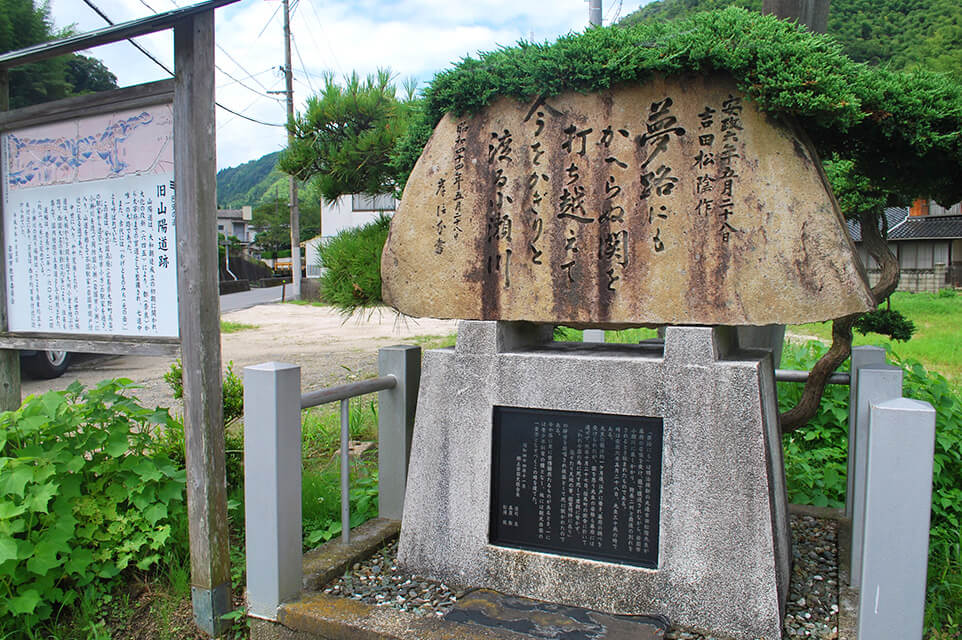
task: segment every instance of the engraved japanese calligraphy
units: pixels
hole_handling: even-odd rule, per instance
[[[383,298],[406,314],[486,320],[521,320],[607,327],[666,323],[736,324],[790,323],[830,319],[869,309],[874,302],[813,149],[791,122],[779,122],[760,112],[726,76],[654,78],[649,84],[587,95],[571,94],[520,101],[503,98],[477,114],[443,118],[409,179],[382,258]]]

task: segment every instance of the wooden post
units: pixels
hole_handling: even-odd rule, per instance
[[[175,71],[174,120],[175,194],[177,237],[179,315],[182,352],[192,599],[195,623],[209,635],[220,635],[229,624],[220,617],[231,610],[225,465],[225,449],[222,398],[217,252],[214,117],[214,16],[211,10],[183,20],[174,26]]]
[[[806,26],[812,31],[818,33],[825,33],[827,28],[827,21],[830,5],[830,0],[763,0],[762,14],[771,14],[784,19],[792,19]]]
[[[0,349],[0,411],[16,410],[21,405],[21,383],[19,355],[19,351],[12,349]],[[4,212],[0,201],[0,332],[6,332],[8,328],[8,318],[6,288],[6,264],[4,230]],[[7,111],[9,107],[9,74],[6,68],[1,68],[0,73],[0,111]],[[0,149],[0,162],[3,162],[3,151]]]

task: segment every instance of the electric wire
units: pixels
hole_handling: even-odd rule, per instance
[[[285,124],[270,123],[250,117],[231,109],[220,103],[215,101],[216,106],[236,116],[255,123],[267,126],[286,128]],[[140,45],[132,39],[127,39],[132,45],[171,76],[175,76],[175,73],[162,62]],[[93,0],[83,0],[94,12],[110,25],[116,24],[110,18],[93,3]],[[156,14],[156,12],[143,0],[139,1]],[[244,110],[254,105],[251,102]],[[275,100],[272,96],[262,96]],[[260,92],[253,90],[260,95]]]

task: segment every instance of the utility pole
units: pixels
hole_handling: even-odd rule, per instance
[[[299,244],[299,207],[297,197],[298,189],[294,176],[289,176],[289,201],[292,268],[292,298],[296,300],[301,298],[301,260]],[[294,117],[293,94],[293,82],[291,52],[291,38],[289,0],[283,0],[285,52],[285,73],[288,122],[292,122]],[[288,134],[289,146],[293,141],[293,134],[289,129]]]
[[[589,8],[589,26],[602,26],[602,0],[588,0]]]

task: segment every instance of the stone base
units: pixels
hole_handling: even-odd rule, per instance
[[[678,624],[737,639],[779,640],[790,573],[790,538],[773,373],[769,353],[738,351],[733,330],[696,327],[668,327],[663,348],[653,345],[592,345],[551,342],[551,327],[518,323],[467,321],[460,323],[457,347],[425,353],[399,550],[399,563],[408,571],[445,581],[614,614],[660,614]],[[492,414],[494,405],[662,418],[664,430],[658,564],[654,569],[489,544],[492,454]]]

